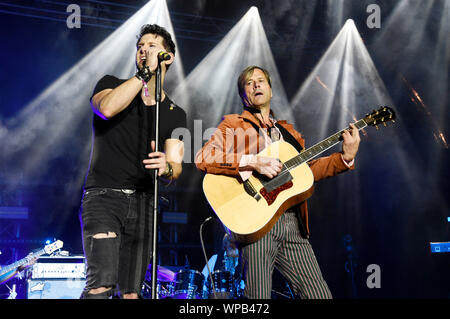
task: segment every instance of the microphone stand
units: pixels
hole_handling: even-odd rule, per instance
[[[152,265],[152,276],[151,295],[152,299],[157,299],[157,268],[158,228],[158,184],[159,178],[158,173],[158,169],[155,169],[154,174],[154,192],[153,215],[153,232]],[[158,58],[158,63],[156,71],[155,90],[155,98],[156,102],[155,109],[155,152],[159,152],[159,113],[161,98],[161,68],[160,61]]]

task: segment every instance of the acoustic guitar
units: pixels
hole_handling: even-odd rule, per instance
[[[282,141],[272,143],[257,155],[279,159],[283,165],[281,172],[272,179],[256,173],[244,182],[238,178],[223,175],[206,173],[203,180],[203,191],[210,205],[224,226],[231,232],[234,239],[244,243],[253,242],[263,237],[272,227],[285,210],[304,201],[312,195],[314,178],[307,162],[337,144],[342,140],[343,129],[300,153],[289,143]],[[385,106],[368,114],[362,119],[353,124],[360,130],[368,126],[377,126],[395,120],[395,112],[390,108]]]

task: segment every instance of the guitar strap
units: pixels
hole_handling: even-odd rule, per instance
[[[296,150],[300,153],[303,149],[303,148],[299,142],[290,134],[288,130],[287,130],[281,125],[275,122],[275,126],[279,129],[284,140],[296,148]],[[259,119],[255,116],[255,113],[260,113],[261,111],[255,107],[245,106],[244,109],[245,110],[249,111],[255,118],[259,123]],[[252,125],[256,130],[259,133],[260,126],[259,128],[255,123],[251,122]],[[271,109],[271,114],[273,118],[274,116],[272,111]],[[270,131],[270,129],[267,130]]]
[[[281,125],[277,123],[275,123],[275,125],[280,131],[282,135],[284,140],[296,148],[296,149],[299,153],[304,150],[303,149],[303,148],[299,142],[290,134],[288,130],[287,130]]]

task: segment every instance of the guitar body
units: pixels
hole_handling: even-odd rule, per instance
[[[260,179],[252,175],[249,181],[259,196],[259,200],[247,192],[242,181],[236,178],[224,175],[206,174],[203,181],[203,191],[209,203],[222,223],[231,231],[234,239],[246,243],[253,242],[263,237],[272,227],[284,211],[293,206],[302,202],[312,195],[314,178],[312,172],[306,162],[288,171],[292,177],[290,182],[282,185],[269,194],[264,194],[264,186]],[[277,158],[284,163],[299,154],[293,146],[283,141],[279,141],[271,144],[257,155]]]

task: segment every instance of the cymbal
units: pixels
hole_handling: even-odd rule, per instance
[[[157,280],[160,281],[173,281],[175,277],[175,273],[169,269],[163,266],[158,265],[157,268]],[[152,264],[149,264],[146,274],[146,280],[151,280],[152,270]]]

